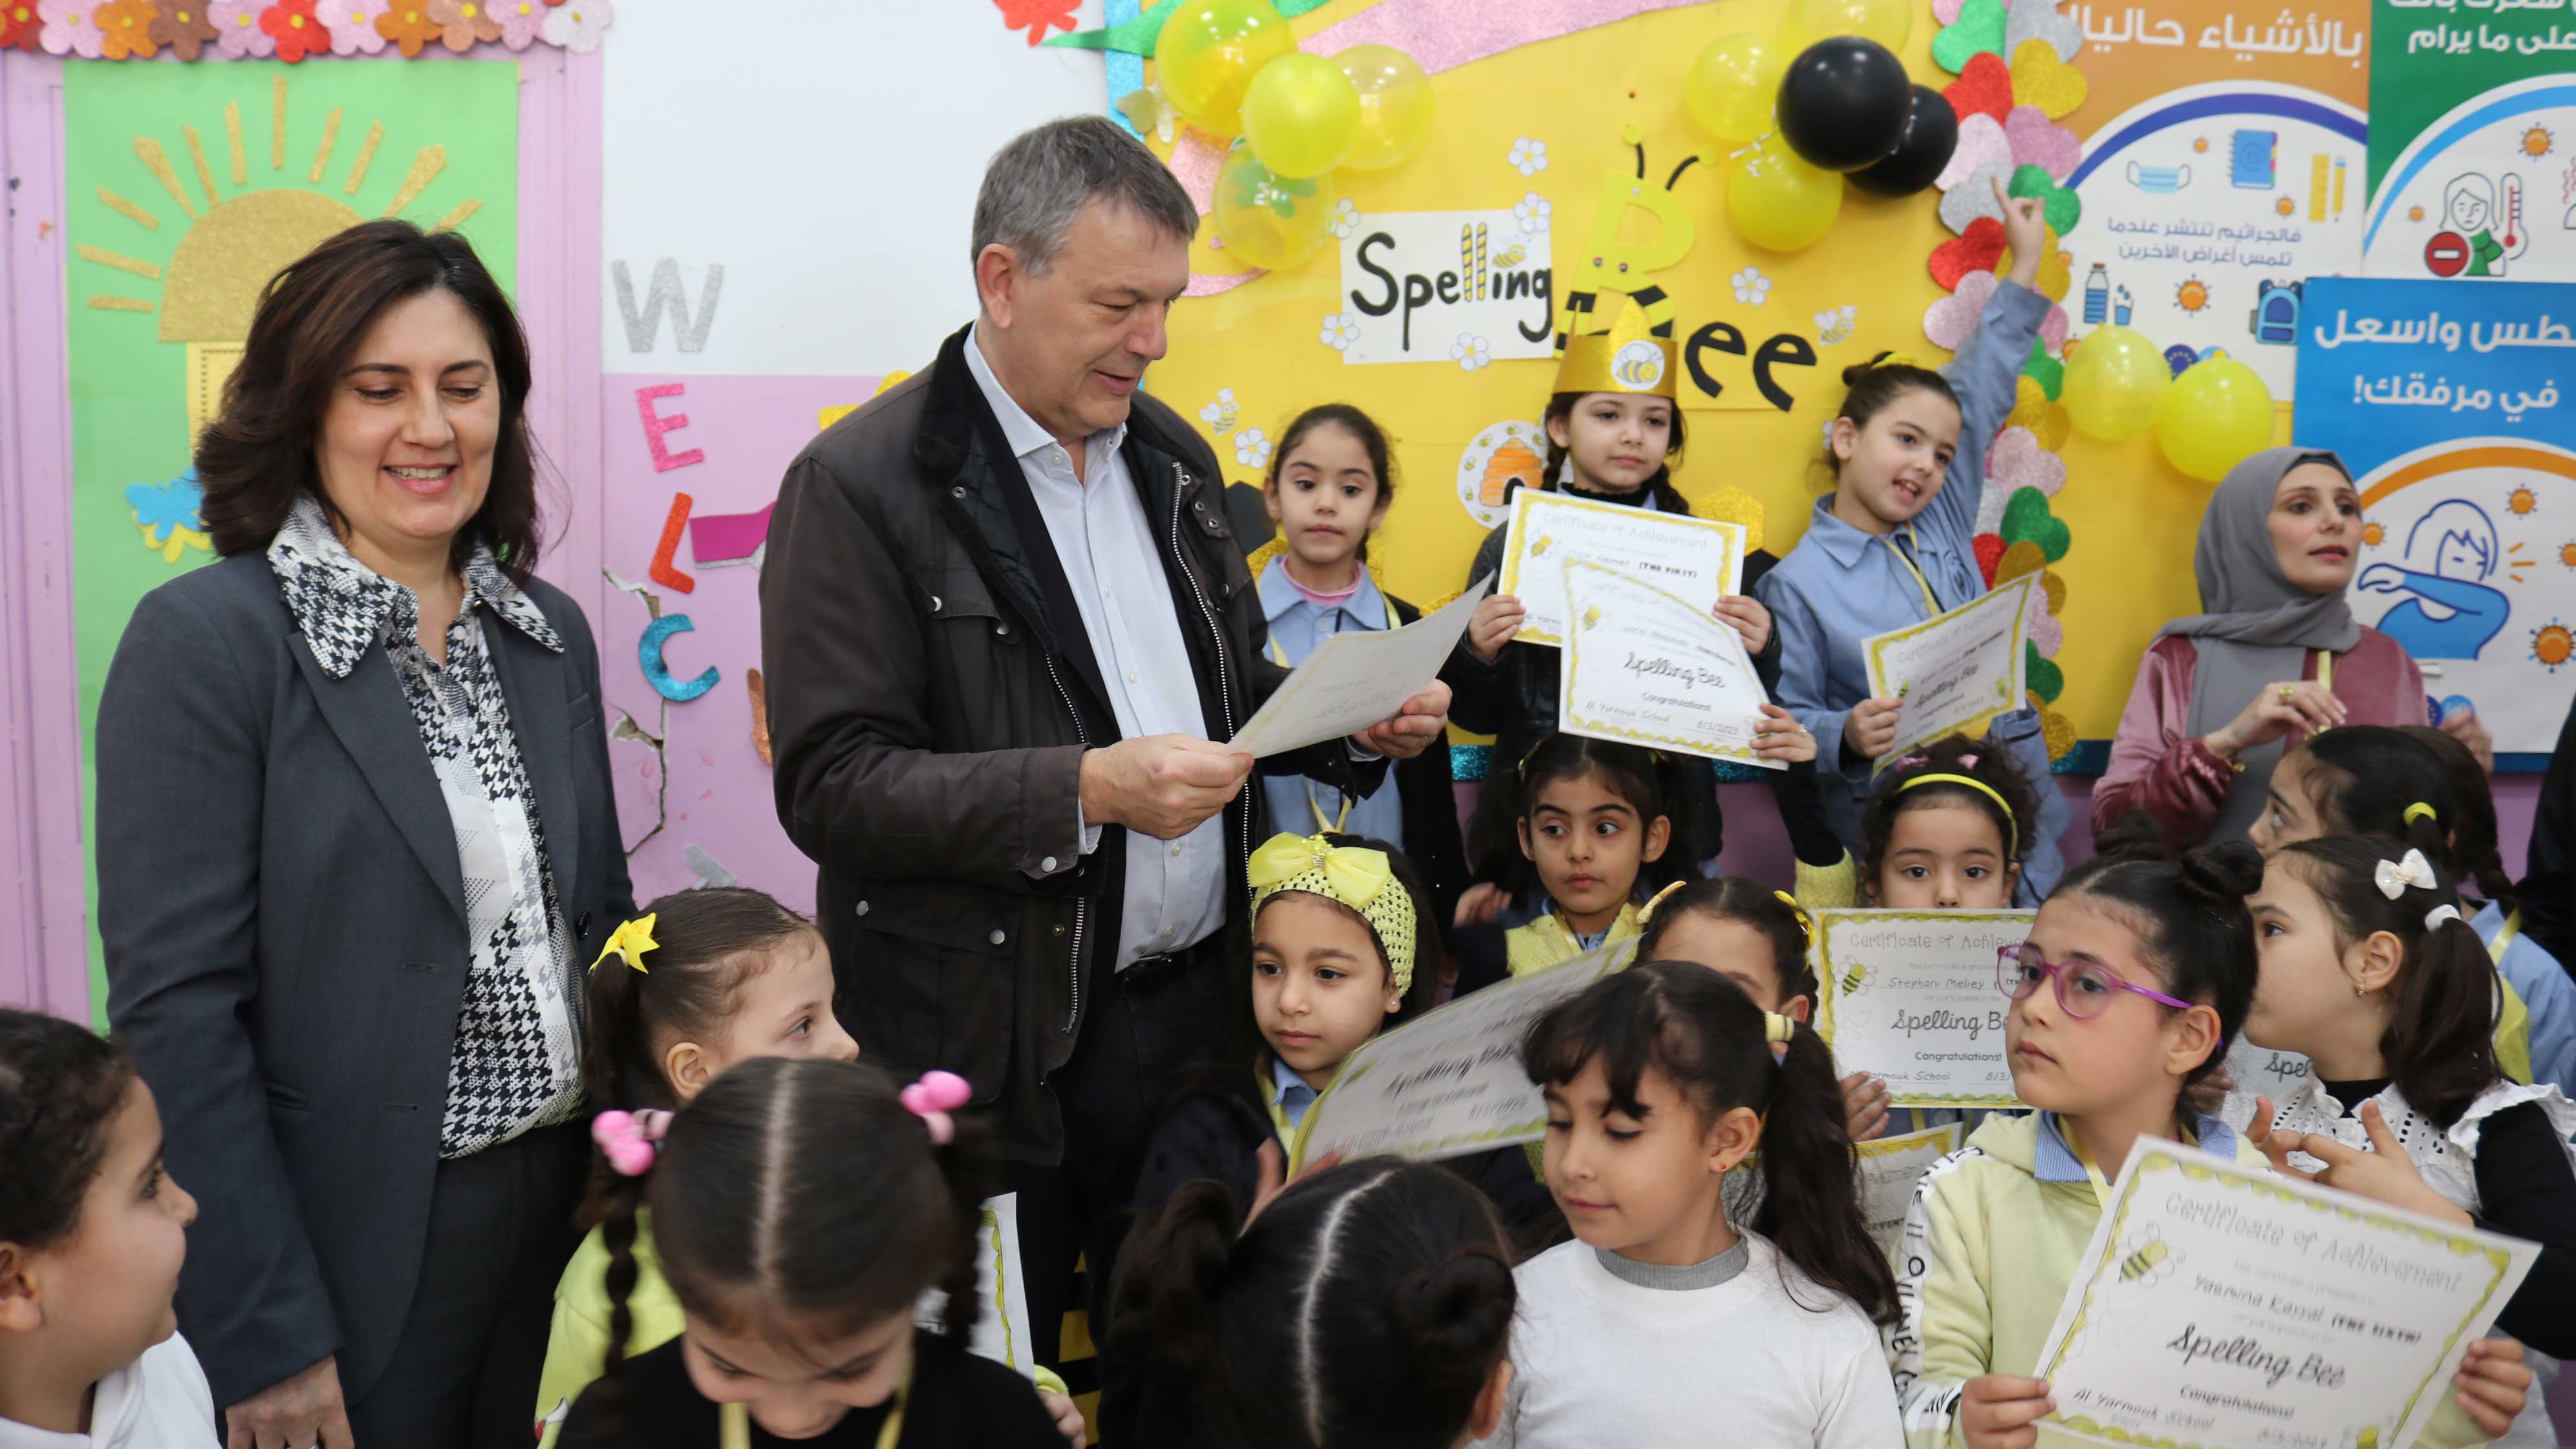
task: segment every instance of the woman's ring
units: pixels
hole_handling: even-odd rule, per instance
[[[2291,702],[2295,694],[2295,687],[2286,683],[2278,687],[2277,698],[2279,703],[2286,704]]]

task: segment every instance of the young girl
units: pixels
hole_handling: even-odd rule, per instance
[[[1293,669],[1327,636],[1352,630],[1383,630],[1417,621],[1420,610],[1379,590],[1367,565],[1367,542],[1386,517],[1396,487],[1389,438],[1365,412],[1346,403],[1310,407],[1292,421],[1281,436],[1263,491],[1267,510],[1278,531],[1278,553],[1259,568],[1258,589],[1274,660]],[[1431,749],[1394,767],[1374,794],[1349,800],[1329,786],[1300,776],[1261,777],[1271,819],[1278,828],[1299,835],[1336,832],[1390,841],[1421,867],[1439,910],[1433,921],[1444,926],[1467,877],[1447,749]]]
[[[1988,742],[1954,735],[1932,742],[1880,772],[1861,819],[1861,879],[1870,904],[1885,909],[1994,911],[2012,909],[2028,843],[2024,832],[2038,816],[2037,792],[2009,757]]]
[[[666,895],[618,929],[587,976],[585,1088],[595,1106],[631,1113],[683,1107],[734,1064],[760,1057],[856,1059],[860,1050],[832,1013],[834,980],[824,943],[812,924],[760,891],[742,887],[707,887]],[[560,1279],[537,1412],[549,1444],[566,1408],[601,1373],[615,1339],[612,1265],[621,1259],[631,1265],[620,1354],[633,1357],[669,1341],[683,1331],[682,1305],[659,1269],[654,1236],[637,1205],[644,1183],[616,1170],[615,1143],[604,1141],[584,1219],[594,1225]],[[1079,1417],[1057,1382],[1048,1406],[1078,1425]],[[621,1221],[635,1234],[622,1248],[608,1232]]]
[[[1459,1179],[1435,1166],[1376,1158],[1309,1174],[1267,1200],[1246,1201],[1215,1182],[1193,1182],[1140,1234],[1118,1278],[1110,1359],[1133,1366],[1132,1381],[1112,1386],[1112,1397],[1136,1402],[1132,1431],[1103,1442],[1152,1446],[1221,1444],[1260,1449],[1459,1449],[1494,1432],[1512,1372],[1508,1350],[1517,1298],[1503,1234],[1489,1205]]]
[[[2473,879],[2492,896],[2470,919],[2502,978],[2506,997],[2495,1021],[2498,1062],[2513,1080],[2576,1087],[2576,987],[2555,957],[2519,933],[2512,882],[2502,869],[2495,838],[2494,805],[2486,775],[2466,746],[2442,731],[2422,726],[2391,727],[2354,725],[2311,737],[2286,754],[2270,779],[2264,812],[2250,831],[2255,844],[2269,851],[2321,835],[2346,834],[2417,840],[2427,846],[2428,856],[2453,879]],[[2419,815],[2433,827],[2422,834],[2412,829]]]
[[[208,1381],[176,1324],[173,1302],[196,1202],[162,1170],[162,1128],[152,1095],[122,1051],[85,1028],[52,1017],[0,1008],[0,1449],[79,1445],[136,1449],[211,1444],[219,1438]]]
[[[979,1125],[956,1117],[970,1090],[958,1078],[936,1073],[900,1093],[885,1073],[856,1061],[760,1058],[728,1070],[676,1114],[647,1113],[616,1125],[612,1153],[621,1173],[642,1175],[662,1271],[684,1315],[681,1337],[630,1359],[613,1331],[604,1375],[581,1393],[562,1431],[575,1446],[700,1446],[793,1440],[892,1449],[974,1445],[1058,1449],[1065,1438],[1025,1378],[966,1349],[976,1312],[978,1204],[988,1191]],[[613,1329],[623,1329],[638,1268],[631,1253],[637,1202],[626,1194],[607,1220]],[[940,1331],[915,1328],[915,1301],[935,1286],[946,1295]]]
[[[1513,1346],[1514,1382],[1497,1445],[1705,1445],[1717,1425],[1741,1443],[1882,1447],[1896,1438],[1895,1403],[1872,1321],[1894,1312],[1894,1284],[1857,1208],[1852,1157],[1828,1050],[1814,1033],[1759,1007],[1732,981],[1689,962],[1650,962],[1603,979],[1540,1019],[1528,1037],[1522,1061],[1546,1098],[1545,1177],[1577,1236],[1519,1269],[1522,1318]],[[1764,1201],[1749,1224],[1730,1221],[1722,1184],[1758,1146],[1763,1156]]]
[[[1906,1222],[1900,1294],[1904,1316],[1887,1336],[1909,1443],[1991,1449],[2031,1445],[2036,1421],[2054,1408],[2045,1381],[2030,1377],[2100,1214],[2100,1203],[2139,1138],[2166,1138],[2255,1165],[2264,1159],[2201,1102],[2253,995],[2258,960],[2244,896],[2262,882],[2261,857],[2242,841],[2194,849],[2175,862],[2164,859],[2151,834],[2109,837],[2107,850],[2070,873],[2040,909],[2027,942],[2001,953],[1998,983],[2013,1002],[2003,1040],[2018,1097],[2038,1110],[2024,1117],[1989,1117],[1964,1148],[1933,1165],[1918,1185]],[[2519,1409],[2519,1388],[2487,1384],[2485,1364],[2519,1352],[2478,1350],[2462,1377],[2462,1407],[2472,1407],[2471,1381],[2513,1399],[2490,1433]],[[2517,1361],[2497,1375],[2525,1376]]]
[[[1860,817],[1872,783],[1872,762],[1894,747],[1902,704],[1895,697],[1869,697],[1862,640],[1966,604],[1986,591],[1972,543],[1983,490],[1985,452],[2015,404],[2017,379],[2051,303],[2032,289],[2046,236],[2038,203],[2006,197],[2000,180],[1995,185],[2014,262],[1950,367],[1934,372],[1892,353],[1844,372],[1850,391],[1833,426],[1829,457],[1835,491],[1818,501],[1805,536],[1758,587],[1784,643],[1777,696],[1825,750],[1824,799],[1836,832],[1856,858],[1863,853]],[[2055,842],[2068,816],[2053,783],[2036,709],[2023,708],[1995,719],[1987,739],[2021,769],[2039,796],[2040,818],[2025,821],[2026,859],[2016,898],[2028,905],[2044,898],[2064,868]]]
[[[2576,1107],[2550,1085],[2518,1086],[2504,1080],[2491,1047],[2493,966],[2423,847],[2440,839],[2432,820],[2417,820],[2414,846],[2353,835],[2301,840],[2274,853],[2252,908],[2261,950],[2261,983],[2245,1030],[2260,1045],[2304,1054],[2309,1070],[2281,1099],[2261,1102],[2249,1135],[2283,1171],[2299,1172],[2294,1152],[2324,1163],[2324,1170],[2300,1175],[2437,1218],[2486,1228],[2541,1244],[2540,1258],[2498,1317],[2495,1326],[2545,1356],[2576,1356],[2576,1176],[2567,1139],[2576,1132]],[[2556,1445],[2539,1393],[2503,1442],[2536,1446]]]

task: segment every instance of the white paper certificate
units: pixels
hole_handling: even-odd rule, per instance
[[[977,1272],[978,1314],[970,1342],[970,1351],[1032,1377],[1035,1369],[1030,1313],[1025,1297],[1014,1192],[983,1201],[974,1240]],[[916,1303],[916,1323],[935,1330],[945,1309],[945,1296],[934,1287]]]
[[[1566,732],[1728,760],[1769,769],[1786,769],[1785,763],[1760,757],[1753,750],[1759,707],[1769,701],[1733,625],[1664,590],[1598,565],[1571,559],[1564,566],[1573,629],[1560,649],[1559,729]]]
[[[2018,1108],[2002,1037],[2011,1002],[1997,987],[1997,950],[2027,941],[2035,912],[1929,912],[1831,909],[1814,912],[1809,956],[1821,987],[1819,1031],[1834,1047],[1838,1071],[1869,1071],[1884,1079],[1896,1107]]]
[[[1876,768],[1884,768],[1919,744],[1956,733],[1976,733],[1995,716],[2023,707],[2026,689],[2025,637],[2028,599],[2040,576],[2032,573],[2010,581],[1968,603],[1924,621],[1863,641],[1871,698],[1901,698],[1897,743],[1878,759]]]
[[[1579,499],[1524,488],[1515,493],[1501,564],[1499,591],[1520,598],[1527,616],[1514,640],[1560,646],[1570,614],[1560,567],[1568,559],[1596,564],[1661,588],[1708,612],[1722,596],[1738,592],[1746,535],[1742,524],[1657,513],[1638,507]]]
[[[2229,1449],[2346,1449],[2413,1445],[2445,1402],[2467,1343],[2483,1335],[2538,1255],[2536,1245],[2451,1225],[2160,1140],[2142,1138],[2124,1166],[2034,1373],[2048,1380],[2058,1408],[2044,1420],[2093,1441]]]
[[[1494,586],[1490,575],[1435,612],[1394,630],[1341,632],[1324,639],[1256,711],[1229,746],[1262,758],[1355,734],[1396,715],[1405,703],[1435,680],[1477,605]]]
[[[1855,1143],[1857,1190],[1868,1232],[1893,1264],[1899,1263],[1906,1215],[1918,1180],[1940,1158],[1959,1149],[1965,1138],[1966,1124],[1953,1122],[1915,1132]]]
[[[1536,1140],[1544,1134],[1545,1114],[1541,1091],[1523,1072],[1520,1055],[1523,1040],[1535,1019],[1629,961],[1634,943],[1626,940],[1533,974],[1484,988],[1365,1043],[1348,1058],[1330,1086],[1310,1107],[1300,1126],[1291,1170],[1337,1149],[1349,1157],[1384,1154],[1431,1161]]]

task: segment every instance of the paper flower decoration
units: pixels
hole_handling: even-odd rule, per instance
[[[1526,178],[1548,169],[1549,162],[1546,144],[1543,140],[1523,137],[1516,140],[1507,156],[1507,162]]]
[[[151,59],[160,44],[151,37],[151,29],[157,13],[151,0],[103,0],[91,11],[91,22],[102,34],[102,56],[107,60]]]
[[[514,51],[525,50],[541,38],[543,24],[552,0],[488,0],[489,13],[500,26],[502,44]]]
[[[308,55],[325,51],[329,45],[328,31],[315,16],[315,0],[276,0],[260,15],[260,28],[272,38],[277,59],[296,64]]]
[[[1537,192],[1529,192],[1512,208],[1522,233],[1535,234],[1547,231],[1551,225],[1552,201]]]
[[[1347,238],[1356,232],[1361,224],[1361,216],[1354,201],[1345,197],[1337,199],[1329,224],[1332,234],[1337,238]]]
[[[219,52],[227,59],[266,58],[273,54],[276,41],[259,25],[259,16],[267,7],[267,0],[208,0],[207,17],[216,30]]]
[[[156,0],[153,19],[150,25],[150,38],[155,45],[170,48],[184,61],[197,61],[204,45],[219,38],[208,17],[204,0]]]
[[[615,12],[611,0],[563,0],[553,6],[543,21],[541,36],[546,43],[577,53],[591,53],[600,46],[606,30],[613,24]]]
[[[426,0],[387,0],[386,7],[375,17],[374,24],[380,36],[395,44],[406,58],[416,58],[425,46],[439,38],[443,28],[426,15]]]
[[[74,54],[87,59],[100,58],[105,36],[92,18],[93,0],[39,0],[38,13],[41,20],[40,43],[45,52],[56,55]]]
[[[452,52],[461,54],[472,49],[475,44],[500,40],[503,28],[491,14],[484,0],[428,0],[424,13],[429,20],[440,27],[440,41]]]
[[[1450,356],[1459,363],[1462,370],[1471,372],[1487,366],[1491,361],[1489,340],[1485,337],[1462,332],[1449,350]]]
[[[393,0],[316,0],[315,13],[330,35],[334,55],[379,54],[386,44],[386,37],[377,30],[375,22]]]
[[[1235,455],[1239,464],[1248,468],[1265,469],[1273,449],[1273,444],[1259,427],[1248,427],[1235,434]]]
[[[1027,30],[1027,44],[1033,47],[1041,43],[1051,28],[1071,32],[1078,29],[1077,0],[994,0],[1007,30]]]
[[[0,50],[16,48],[32,52],[39,49],[42,24],[33,0],[11,0],[0,6]]]
[[[1749,266],[1734,273],[1730,280],[1735,298],[1742,305],[1763,306],[1773,282],[1757,268]]]
[[[1328,314],[1322,321],[1320,341],[1338,351],[1345,351],[1359,340],[1362,334],[1359,315],[1355,313]]]

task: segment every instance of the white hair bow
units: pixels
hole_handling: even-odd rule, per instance
[[[2464,918],[2456,906],[2445,904],[2434,908],[2428,912],[2424,920],[2425,930],[2430,931],[2447,922],[2461,922]]]
[[[2437,878],[2430,864],[2420,850],[2410,848],[2400,861],[2380,860],[2374,870],[2374,883],[2385,898],[2396,901],[2408,887],[2428,890],[2436,888]]]

